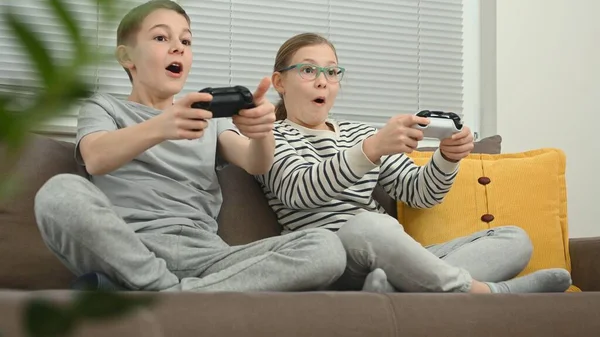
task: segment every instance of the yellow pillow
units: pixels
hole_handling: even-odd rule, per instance
[[[565,171],[566,159],[562,150],[546,148],[519,153],[503,154],[471,154],[461,161],[460,168],[454,184],[442,203],[429,209],[413,209],[399,201],[397,206],[399,222],[404,225],[406,232],[423,245],[440,243],[481,230],[508,225],[516,225],[525,230],[530,236],[534,249],[533,255],[530,262],[520,275],[528,274],[534,271],[546,268],[566,268],[570,273],[571,267],[568,243],[567,203]],[[425,165],[431,158],[433,152],[413,152],[410,156],[417,165]],[[571,287],[570,291],[578,291],[577,287]]]

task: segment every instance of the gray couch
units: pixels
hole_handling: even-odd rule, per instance
[[[76,331],[78,336],[358,336],[600,336],[600,242],[600,238],[570,239],[573,281],[584,293],[497,295],[441,294],[377,294],[356,292],[258,293],[158,293],[155,305],[117,320],[85,324]],[[59,173],[86,174],[73,160],[73,144],[34,136],[14,169],[21,177],[18,193],[0,203],[0,336],[24,336],[21,319],[24,306],[33,297],[44,297],[64,304],[72,299],[73,292],[66,289],[74,277],[43,244],[37,229],[32,209],[34,194],[46,180]],[[279,227],[259,187],[250,176],[238,168],[230,166],[218,174],[223,187],[224,203],[219,218],[221,236],[230,244],[241,244],[279,234]],[[499,153],[501,137],[495,136],[477,143],[475,152]],[[379,190],[375,196],[391,214],[395,214],[395,203]],[[0,170],[6,160],[0,143]],[[126,296],[139,296],[139,293],[128,292]]]

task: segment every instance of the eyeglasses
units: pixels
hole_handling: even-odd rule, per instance
[[[323,73],[328,81],[333,82],[338,82],[342,80],[345,70],[345,68],[337,66],[322,67],[312,64],[307,64],[303,63],[299,64],[291,65],[277,71],[281,72],[288,71],[296,68],[301,78],[308,80],[313,80],[319,77],[320,74]]]

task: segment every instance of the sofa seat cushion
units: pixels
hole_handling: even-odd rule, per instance
[[[394,336],[427,337],[501,336],[530,337],[596,336],[600,328],[600,322],[597,318],[600,307],[600,292],[569,294],[500,294],[488,296],[477,294],[430,294],[408,293],[380,294],[365,292],[313,292],[291,293],[266,292],[256,293],[229,293],[223,292],[177,293],[165,292],[155,293],[123,293],[129,298],[136,296],[156,296],[156,301],[148,307],[113,319],[80,321],[70,337],[159,336],[193,336],[262,337],[266,336],[313,337],[390,337]],[[62,291],[40,292],[0,292],[0,332],[5,336],[27,336],[21,320],[26,304],[35,299],[42,299],[56,305],[73,305],[75,293]]]
[[[10,195],[0,199],[0,288],[17,289],[59,289],[67,287],[73,278],[72,274],[45,245],[42,239],[37,226],[34,211],[34,199],[37,192],[44,183],[53,176],[62,173],[68,173],[86,176],[85,170],[74,161],[74,144],[54,140],[41,136],[32,136],[29,140],[12,172],[0,172],[5,177],[9,177],[15,185]],[[0,153],[0,163],[5,157],[7,153]]]
[[[404,225],[406,232],[423,245],[440,243],[481,230],[502,226],[513,225],[520,227],[528,233],[534,247],[533,255],[530,262],[520,275],[524,275],[545,268],[562,268],[571,271],[568,240],[567,203],[565,174],[566,160],[564,153],[556,149],[538,149],[521,153],[501,154],[471,154],[461,161],[459,172],[452,188],[442,203],[429,209],[413,209],[400,202],[397,204],[399,222]],[[415,152],[410,155],[418,165],[424,165],[430,160],[432,153]]]

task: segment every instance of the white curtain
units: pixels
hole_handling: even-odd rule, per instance
[[[194,62],[190,76],[182,94],[209,86],[245,85],[253,91],[261,77],[270,76],[277,50],[284,41],[297,33],[306,32],[320,33],[329,38],[336,47],[340,64],[347,69],[337,101],[332,112],[336,118],[361,121],[380,126],[392,115],[400,113],[414,113],[423,109],[438,109],[463,114],[463,0],[178,0],[192,20]],[[35,74],[0,18],[0,90],[24,94],[36,84]],[[28,17],[57,57],[68,57],[70,49],[66,37],[40,0],[8,0],[9,4]],[[85,37],[102,48],[115,48],[117,22],[100,22],[94,0],[67,0],[70,10],[74,11],[84,30]],[[130,84],[126,74],[115,60],[89,70],[86,75],[97,90],[124,97],[130,92]],[[49,123],[48,128],[72,133],[75,127],[76,109]],[[121,13],[146,0],[120,0]],[[275,104],[278,99],[273,89],[268,95]]]

